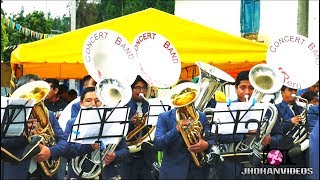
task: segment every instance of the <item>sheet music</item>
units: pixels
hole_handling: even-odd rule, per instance
[[[15,98],[1,97],[1,123],[3,123],[4,118],[8,118],[8,117],[4,117],[5,111],[6,109],[5,108],[10,105],[24,105],[25,107],[29,107],[31,108],[26,108],[26,112],[22,109],[20,108],[13,111],[13,109],[9,109],[9,116],[14,112],[13,117],[13,122],[20,122],[22,123],[14,124],[10,124],[7,131],[6,136],[20,136],[24,129],[24,121],[27,121],[32,110],[31,106],[32,107],[33,107],[35,103],[35,99],[31,99]],[[3,126],[6,127],[6,126],[7,125]]]
[[[158,118],[158,115],[163,112],[168,111],[169,107],[170,107],[168,102],[165,101],[165,99],[155,98],[148,100],[150,108],[149,111],[148,125],[156,126]]]
[[[75,138],[87,138],[91,137],[98,136],[101,125],[101,119],[103,116],[103,112],[106,110],[101,108],[100,109],[94,108],[90,110],[81,110],[76,119],[71,133],[70,142],[74,142],[84,144],[93,144],[98,138],[92,139],[88,139],[78,140]],[[123,108],[116,108],[111,114],[111,111],[107,111],[106,119],[108,116],[107,122],[114,122],[116,123],[104,123],[103,131],[101,136],[110,136],[114,135],[121,136],[127,133],[129,127],[129,123],[125,123],[126,121],[126,117],[129,112],[128,107]],[[117,144],[119,137],[108,137],[106,138],[100,138],[105,144]],[[81,114],[81,122],[80,119],[80,112]],[[114,121],[121,121],[121,123],[117,122]],[[80,122],[82,124],[79,124],[79,120]],[[86,124],[91,123],[93,124]]]
[[[250,123],[249,122],[247,130],[245,127],[245,122],[246,122],[251,119],[254,119],[260,122],[262,117],[264,117],[267,109],[268,107],[268,103],[255,103],[253,107],[248,111],[246,111],[250,108],[251,104],[252,103],[244,102],[233,102],[230,106],[230,110],[233,111],[229,112],[228,106],[227,108],[228,103],[217,103],[215,110],[214,117],[213,121],[218,122],[218,132],[220,134],[233,134],[234,126],[234,119],[232,118],[236,118],[237,112],[236,110],[241,110],[240,113],[239,119],[241,119],[236,132],[239,133],[246,133],[250,130],[253,130],[258,128],[258,124],[256,123]],[[216,127],[213,123],[212,127],[211,132],[215,132]],[[227,123],[225,124],[219,124],[220,123]],[[233,114],[233,117],[232,117],[231,113]]]

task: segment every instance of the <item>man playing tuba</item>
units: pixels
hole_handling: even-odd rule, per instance
[[[54,112],[49,111],[49,120],[54,133],[55,144],[53,146],[49,147],[43,144],[39,144],[40,152],[32,158],[27,158],[15,165],[10,164],[3,162],[1,168],[2,179],[26,179],[30,178],[48,179],[56,179],[56,174],[49,176],[44,173],[44,171],[50,171],[49,169],[43,170],[45,169],[40,168],[39,163],[43,162],[50,159],[56,160],[67,152],[67,137],[61,129],[57,120],[53,113]],[[25,146],[29,144],[27,137],[24,134],[19,137],[7,139],[1,139],[1,147],[9,147],[15,151],[23,151]],[[18,88],[27,83],[34,81],[41,80],[38,76],[32,74],[28,74],[18,79],[17,88]],[[30,122],[38,122],[35,124],[39,124],[39,119],[29,118],[28,129],[35,125]],[[34,127],[37,129],[37,126]],[[34,131],[30,132],[33,133]]]
[[[196,143],[188,147],[182,135],[182,131],[180,127],[189,126],[192,120],[186,119],[180,119],[179,124],[176,119],[176,113],[178,108],[174,108],[159,115],[156,127],[155,138],[154,143],[155,149],[159,151],[163,151],[163,157],[160,169],[159,175],[159,179],[207,179],[208,177],[209,166],[205,163],[200,165],[200,167],[196,164],[190,152],[195,153],[203,153],[208,151],[213,143],[213,136],[209,136],[209,125],[207,121],[206,116],[204,113],[197,111],[199,115],[198,121],[200,122],[203,128],[205,136],[204,137],[200,136],[199,141]],[[180,84],[184,81],[181,81],[177,84]]]

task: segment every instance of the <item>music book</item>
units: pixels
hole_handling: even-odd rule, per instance
[[[129,124],[127,119],[129,112],[129,107],[119,107],[117,108],[97,108],[81,109],[74,123],[69,141],[84,144],[94,144],[98,139],[102,141],[106,144],[117,144],[119,140],[119,137],[121,137],[128,132]],[[103,118],[104,113],[106,113],[104,120]]]
[[[15,98],[5,97],[1,97],[1,123],[2,129],[4,129],[8,128],[6,133],[5,136],[7,137],[16,136],[20,136],[23,131],[25,126],[24,125],[25,121],[27,121],[34,105],[36,100],[32,99]]]
[[[235,127],[236,129],[235,133],[248,133],[249,130],[254,130],[258,128],[257,120],[260,124],[264,116],[268,107],[268,103],[255,103],[252,107],[252,103],[246,102],[232,102],[228,107],[228,103],[217,103],[213,116],[213,121],[217,122],[218,130],[218,134],[233,134]],[[249,123],[247,128],[245,127],[247,120],[256,120],[254,122]],[[212,127],[211,132],[215,132],[216,126],[213,122]]]

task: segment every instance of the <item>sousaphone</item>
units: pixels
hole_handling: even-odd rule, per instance
[[[315,42],[308,38],[298,34],[284,34],[273,38],[270,43],[267,53],[267,63],[272,66],[278,69],[282,73],[284,80],[284,85],[290,88],[297,89],[302,89],[307,88],[315,84],[319,79],[319,45]],[[300,145],[302,152],[309,147],[309,142],[308,138],[310,133],[306,127],[307,123],[305,123],[307,119],[306,114],[308,107],[306,102],[304,102],[306,105],[302,114],[303,119],[302,124],[295,128],[291,130],[292,135],[294,145]],[[303,99],[300,97],[294,96],[293,98]],[[286,139],[289,136],[285,136]]]
[[[109,108],[120,107],[126,105],[130,101],[132,93],[130,85],[133,83],[137,75],[137,69],[136,56],[130,44],[125,37],[114,31],[106,29],[101,29],[91,33],[84,42],[83,49],[83,58],[85,66],[88,72],[97,83],[96,88],[96,92],[97,96],[104,106]],[[108,144],[103,151],[97,150],[84,156],[71,159],[72,167],[75,173],[82,178],[93,178],[97,176],[101,173],[101,170],[105,165],[104,161],[102,161],[107,153],[114,152],[121,139],[119,136],[117,143],[113,144]],[[82,166],[84,161],[92,162],[93,166],[90,170],[86,171]],[[128,126],[126,126],[124,134],[127,134]]]
[[[176,83],[179,79],[181,70],[181,63],[180,58],[176,49],[172,43],[166,38],[159,33],[153,32],[147,31],[149,32],[143,32],[137,35],[133,40],[132,45],[135,51],[138,62],[140,76],[147,82],[150,88],[151,86],[159,88],[167,88],[171,86]],[[141,147],[144,142],[152,143],[154,139],[155,127],[156,122],[148,126],[148,114],[146,113],[143,117],[141,123],[136,126],[132,131],[127,134],[127,144],[131,153],[137,152],[141,150]],[[162,101],[161,98],[157,98],[149,101],[149,105],[151,105],[151,102],[158,103],[159,106]],[[141,131],[145,132],[141,138],[137,138],[137,136]],[[143,99],[147,100],[148,96]],[[164,69],[160,67],[166,67]]]

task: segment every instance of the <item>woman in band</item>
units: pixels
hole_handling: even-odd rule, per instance
[[[31,162],[31,158],[27,158],[18,164],[14,165],[2,162],[1,171],[1,179],[29,179],[27,178],[34,179],[56,179],[56,174],[51,177],[45,175],[43,171],[40,166]],[[54,146],[48,147],[40,143],[40,152],[33,158],[38,162],[42,162],[51,159],[56,160],[67,152],[67,138],[61,128],[55,116],[52,111],[49,111],[49,120],[51,125],[54,132],[56,144]],[[4,139],[1,140],[1,147],[10,147],[13,151],[17,151],[17,153],[22,153],[24,149],[29,143],[25,136],[21,136],[16,138]],[[41,80],[37,75],[29,74],[23,76],[18,80],[17,84],[17,88],[27,83],[32,81]],[[29,119],[29,121],[38,121],[33,119]]]
[[[198,111],[199,115],[199,120],[201,123],[204,131],[205,137],[200,137],[199,142],[192,145],[188,148],[180,132],[180,128],[176,120],[176,115],[177,107],[168,111],[164,112],[159,115],[156,127],[155,137],[154,144],[156,150],[163,152],[163,157],[160,169],[159,175],[159,179],[208,179],[209,165],[203,162],[202,167],[196,166],[191,155],[189,151],[196,153],[200,153],[204,152],[208,153],[211,146],[214,143],[213,136],[209,136],[209,125],[206,116],[203,112]],[[185,126],[190,124],[190,120],[186,119],[180,119],[180,126]],[[185,81],[181,81],[177,84],[183,83]]]
[[[122,161],[129,156],[129,151],[124,138],[122,138],[120,142],[117,146],[114,152],[107,153],[104,159],[106,165],[102,172],[102,178],[112,178],[116,177],[120,174],[114,163]],[[100,148],[99,144],[84,144],[74,143],[68,142],[69,148],[68,154],[65,156],[69,158],[74,158],[80,156],[90,153],[96,149]],[[103,104],[96,95],[95,88],[93,87],[85,88],[81,94],[80,100],[80,104],[82,108],[95,107],[99,107]],[[73,118],[68,121],[65,132],[68,137],[71,134],[73,125],[76,119],[77,118]],[[72,164],[69,162],[68,171],[68,178],[79,178],[74,172],[72,168]]]
[[[143,143],[141,150],[135,153],[130,153],[129,158],[121,163],[120,167],[121,175],[123,179],[152,179],[152,164],[156,159],[156,152],[153,147],[148,143]],[[147,82],[140,76],[138,75],[135,80],[131,86],[132,92],[132,97],[128,104],[126,105],[130,107],[129,120],[129,128],[128,133],[132,131],[139,122],[139,118],[148,112],[149,103],[145,101],[142,97],[139,96],[140,93],[143,93],[144,97],[146,97],[148,86]],[[143,131],[138,134],[144,135]]]

